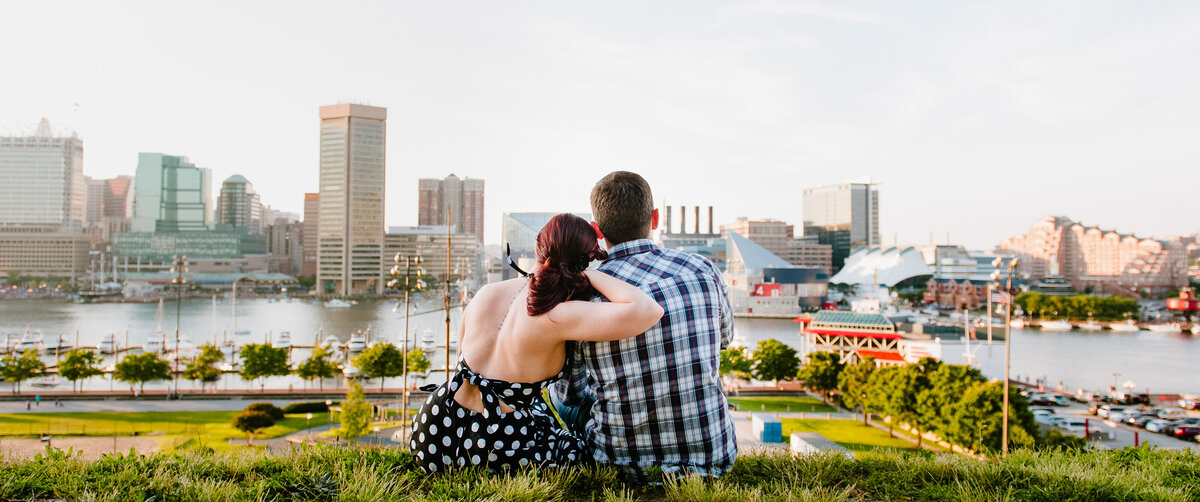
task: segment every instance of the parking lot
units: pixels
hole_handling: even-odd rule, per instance
[[[1086,420],[1089,430],[1093,432],[1100,431],[1109,434],[1113,439],[1094,441],[1095,446],[1102,448],[1119,448],[1134,445],[1135,441],[1140,444],[1151,444],[1161,448],[1178,449],[1189,449],[1200,451],[1200,443],[1194,440],[1183,440],[1163,434],[1149,431],[1123,423],[1116,423],[1088,413],[1088,405],[1071,401],[1069,405],[1065,407],[1036,406],[1035,408],[1047,408],[1054,409],[1057,416],[1069,418],[1076,418]],[[1062,433],[1079,436],[1083,436],[1083,432],[1058,429]],[[1187,411],[1186,416],[1200,418],[1200,413],[1193,411]],[[1168,409],[1174,407],[1160,406]]]

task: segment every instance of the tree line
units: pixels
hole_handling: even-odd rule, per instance
[[[316,379],[323,390],[324,379],[337,377],[343,367],[333,358],[334,352],[326,346],[315,346],[311,355],[293,368],[288,362],[288,349],[272,347],[269,343],[243,345],[240,349],[241,368],[237,373],[246,381],[260,380],[260,390],[265,389],[265,381],[267,377],[295,374],[307,383]],[[127,355],[116,363],[113,370],[113,378],[136,387],[136,394],[141,394],[146,383],[171,379],[171,363],[153,352]],[[365,379],[379,378],[381,391],[385,378],[404,376],[404,353],[390,342],[380,342],[372,345],[351,361]],[[195,357],[186,359],[186,365],[179,374],[184,378],[200,383],[202,387],[217,381],[225,371],[218,366],[226,359],[220,349],[211,344],[204,344]],[[72,391],[79,382],[104,373],[100,368],[101,357],[92,349],[76,349],[65,353],[58,363],[57,372],[59,376],[72,382]],[[19,354],[8,354],[0,359],[0,377],[14,384],[14,392],[19,394],[21,383],[46,373],[46,365],[34,350]],[[430,362],[419,347],[408,352],[408,373],[423,373],[429,370]]]
[[[1041,317],[1064,318],[1078,320],[1094,319],[1100,321],[1113,321],[1125,319],[1138,313],[1138,305],[1136,301],[1126,298],[1114,296],[1102,297],[1088,295],[1054,296],[1036,292],[1026,292],[1016,296],[1014,301],[1027,315]]]

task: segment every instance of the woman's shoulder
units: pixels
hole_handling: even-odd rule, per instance
[[[527,279],[521,278],[517,278],[499,282],[486,284],[477,291],[472,299],[472,303],[488,303],[496,301],[509,301],[521,286]]]

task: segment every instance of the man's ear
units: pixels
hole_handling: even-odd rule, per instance
[[[659,220],[660,216],[657,208],[652,211],[651,224],[651,231],[657,230],[659,225]]]
[[[591,221],[590,223],[596,234],[598,240],[600,240],[604,239],[604,236],[600,229],[599,229],[598,225],[595,221]]]

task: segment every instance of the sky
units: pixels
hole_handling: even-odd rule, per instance
[[[801,192],[807,187],[869,179],[880,184],[880,230],[885,244],[953,243],[986,250],[1049,214],[1144,237],[1163,238],[1200,231],[1195,202],[1200,180],[1200,4],[1192,2],[825,2],[744,1],[493,2],[7,2],[0,20],[0,133],[33,129],[42,116],[84,139],[84,174],[98,178],[134,173],[138,151],[183,155],[214,172],[214,193],[230,174],[245,175],[273,208],[302,213],[304,192],[318,191],[318,107],[345,101],[388,107],[386,224],[416,225],[418,179],[456,176],[486,179],[485,242],[499,243],[502,212],[588,211],[587,195],[595,181],[612,170],[634,170],[651,182],[657,204],[714,206],[717,224],[743,217],[779,219],[802,226]]]

